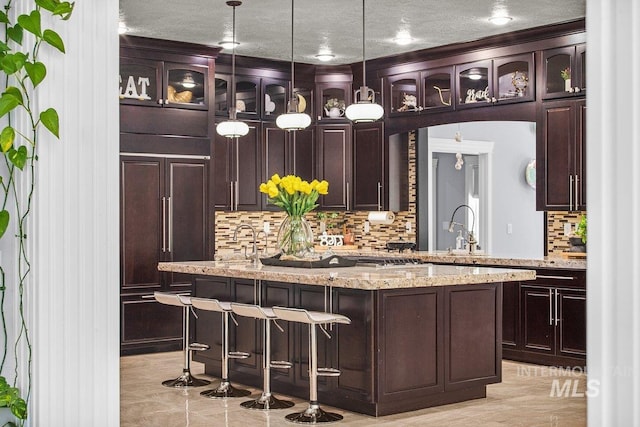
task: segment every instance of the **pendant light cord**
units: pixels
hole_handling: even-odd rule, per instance
[[[235,60],[236,38],[235,30],[236,14],[236,4],[233,4],[232,32],[232,61],[231,92],[231,98],[232,104],[229,116],[231,120],[235,120],[237,116],[236,115],[236,96],[235,73]]]
[[[362,30],[363,37],[362,41],[363,63],[363,68],[362,66],[363,72],[363,81],[362,86],[365,87],[366,85],[366,68],[365,64],[366,60],[365,51],[365,41],[366,39],[365,34],[365,30],[366,26],[365,23],[365,0],[363,0],[362,3],[362,26],[363,32]],[[365,94],[361,94],[361,101],[363,96],[366,97],[369,95]]]
[[[294,87],[295,89],[294,82],[295,82],[294,75],[294,0],[292,0],[291,3],[291,98],[295,97],[294,96]],[[295,111],[297,113],[297,107]]]

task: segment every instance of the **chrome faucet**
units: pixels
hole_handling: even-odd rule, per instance
[[[236,227],[234,231],[233,237],[233,241],[237,243],[237,235],[239,230],[245,228],[251,230],[252,234],[252,242],[253,248],[252,252],[250,256],[253,260],[254,265],[257,266],[259,262],[257,247],[257,234],[255,229],[253,226],[246,224],[241,224]],[[246,257],[246,251],[245,254]]]
[[[469,248],[469,253],[474,254],[478,242],[474,236],[475,220],[475,213],[469,205],[463,204],[460,205],[454,210],[450,220],[449,225],[448,232],[453,233],[454,229],[454,225],[459,225],[467,231],[468,236],[467,240]],[[459,209],[465,207],[471,211],[473,217],[471,230],[467,229],[464,224],[456,222],[454,220],[455,215]]]

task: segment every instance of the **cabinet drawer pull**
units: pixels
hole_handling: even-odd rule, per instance
[[[573,280],[576,279],[572,276],[566,276],[548,275],[536,275],[536,279],[541,279],[568,280]]]
[[[572,210],[573,208],[573,187],[574,189],[573,182],[573,175],[570,175],[569,178],[569,210]]]

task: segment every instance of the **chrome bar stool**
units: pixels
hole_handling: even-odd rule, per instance
[[[264,320],[263,343],[263,392],[259,398],[241,403],[241,406],[248,409],[257,409],[262,410],[290,408],[295,404],[291,401],[278,399],[272,395],[270,386],[271,374],[271,368],[283,368],[287,369],[292,367],[291,363],[287,361],[271,361],[270,327],[276,316],[271,308],[262,307],[258,305],[237,303],[233,302],[230,307],[234,313],[241,316]],[[278,325],[274,322],[279,329],[283,331]]]
[[[205,350],[209,348],[207,344],[193,343],[189,343],[190,318],[191,302],[189,296],[162,292],[154,292],[154,298],[159,302],[163,304],[182,307],[183,311],[183,342],[184,364],[182,375],[177,378],[164,381],[161,384],[168,387],[176,387],[180,388],[204,386],[210,384],[209,380],[193,377],[190,371],[190,363],[192,352]]]
[[[230,302],[225,302],[215,299],[192,297],[191,302],[194,307],[201,310],[220,312],[222,315],[222,352],[221,383],[216,389],[206,390],[200,393],[203,396],[212,398],[243,397],[252,394],[249,390],[235,388],[230,383],[228,378],[229,372],[229,359],[241,359],[248,358],[251,354],[244,352],[229,352],[229,331],[228,322],[229,318],[232,313]],[[232,320],[237,324],[232,316]]]
[[[323,328],[322,324],[332,324],[336,323],[349,324],[351,323],[350,319],[343,315],[333,313],[310,311],[303,309],[273,306],[273,311],[277,318],[287,321],[292,322],[304,323],[309,325],[309,378],[310,398],[308,408],[302,412],[289,414],[285,417],[289,422],[310,424],[334,422],[342,420],[343,416],[336,413],[327,412],[321,409],[318,403],[317,396],[317,376],[339,376],[341,371],[331,368],[319,368],[317,365],[317,339],[316,326],[320,327],[321,331],[330,338],[328,332]]]

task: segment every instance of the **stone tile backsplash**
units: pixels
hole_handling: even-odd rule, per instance
[[[570,245],[568,236],[565,236],[564,231],[565,224],[571,224],[571,229],[574,230],[577,224],[586,212],[549,211],[547,213],[547,251],[549,256],[558,255],[569,250]]]

